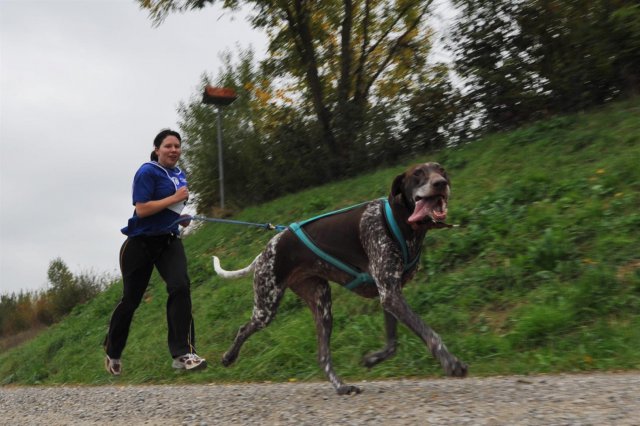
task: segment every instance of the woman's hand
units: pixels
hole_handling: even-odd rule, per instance
[[[189,194],[188,190],[186,186],[185,186],[178,188],[178,189],[173,195],[174,199],[175,197],[174,203],[187,200],[189,196]]]
[[[141,218],[147,217],[155,214],[174,204],[187,200],[190,195],[186,186],[180,188],[172,195],[160,200],[154,200],[142,203],[140,202],[136,203],[135,208],[137,216]]]

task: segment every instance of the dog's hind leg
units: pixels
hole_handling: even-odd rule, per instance
[[[332,310],[331,289],[329,284],[326,280],[318,278],[313,278],[292,286],[291,289],[306,302],[312,313],[316,328],[318,351],[318,363],[327,378],[334,387],[338,394],[342,395],[355,393],[360,393],[361,389],[355,386],[345,384],[337,375],[333,369],[330,346],[333,320],[332,315]]]
[[[259,258],[256,264],[256,271],[254,277],[254,305],[251,320],[240,328],[231,346],[222,358],[222,364],[227,367],[235,361],[243,344],[251,335],[267,326],[274,319],[279,304],[284,294],[285,286],[277,282],[273,269],[273,256],[266,255]]]
[[[384,315],[386,338],[386,346],[381,350],[367,354],[363,359],[363,365],[368,368],[371,368],[379,363],[388,359],[395,355],[397,347],[397,319],[392,314],[385,310],[384,311]]]

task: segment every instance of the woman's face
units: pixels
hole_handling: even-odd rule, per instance
[[[155,152],[158,157],[158,163],[165,167],[171,168],[175,167],[180,157],[181,151],[181,144],[179,139],[174,136],[170,135],[165,138],[162,142],[159,148],[155,148]]]

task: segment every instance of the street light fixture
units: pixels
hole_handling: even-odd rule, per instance
[[[222,127],[221,110],[223,106],[227,106],[237,99],[238,96],[234,90],[229,88],[215,87],[207,85],[204,90],[202,103],[206,104],[217,105],[217,126],[218,148],[219,181],[220,183],[220,202],[221,208],[223,211],[225,207],[224,198],[224,177],[223,156],[222,133]]]

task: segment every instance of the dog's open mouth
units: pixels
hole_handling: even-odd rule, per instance
[[[443,195],[435,195],[428,197],[417,197],[415,201],[415,206],[413,214],[408,218],[407,222],[410,224],[425,224],[431,222],[445,222],[447,215],[447,201]]]

